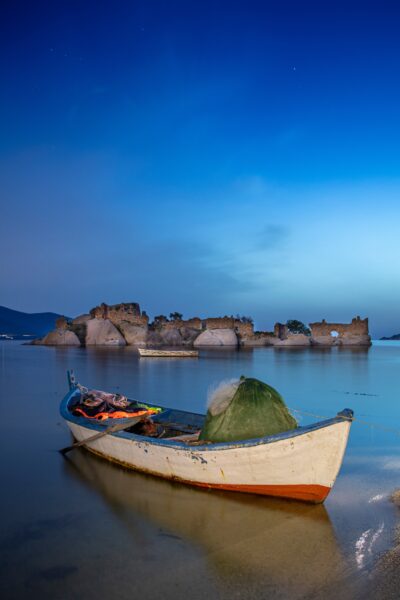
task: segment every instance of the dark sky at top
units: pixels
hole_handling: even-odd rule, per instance
[[[189,315],[252,313],[261,328],[286,318],[348,320],[356,314],[371,316],[374,334],[400,329],[398,267],[400,105],[400,5],[395,2],[49,2],[3,2],[0,11],[0,208],[0,304],[27,311],[52,310],[74,315],[100,302],[137,301],[152,314],[177,310]]]

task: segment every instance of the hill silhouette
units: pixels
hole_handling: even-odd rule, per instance
[[[5,334],[13,336],[31,335],[36,337],[44,335],[54,328],[56,319],[62,315],[50,312],[38,313],[26,313],[10,309],[6,307],[0,306],[0,334]]]

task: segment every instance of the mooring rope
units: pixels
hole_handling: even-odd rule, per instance
[[[356,422],[359,424],[370,427],[372,429],[376,428],[385,431],[393,433],[400,435],[400,429],[396,428],[390,427],[376,423],[374,423],[360,419],[357,417],[352,417],[352,421]],[[319,419],[328,419],[332,417],[319,415],[299,409],[289,407],[289,411],[297,412],[304,415]]]

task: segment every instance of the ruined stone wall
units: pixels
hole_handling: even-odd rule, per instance
[[[344,337],[348,337],[349,335],[360,336],[368,336],[369,334],[368,318],[362,319],[358,316],[353,318],[350,324],[340,323],[328,323],[324,318],[321,322],[311,323],[310,326],[312,337],[330,336],[332,332],[337,332],[339,338]]]
[[[362,319],[358,316],[352,319],[351,323],[328,323],[324,320],[320,322],[310,324],[311,332],[311,342],[313,345],[340,346],[352,345],[353,346],[369,346],[371,342],[368,329],[368,319]]]
[[[197,317],[186,320],[159,321],[149,327],[147,314],[141,311],[138,303],[125,303],[110,305],[104,303],[93,308],[89,314],[81,315],[70,321],[62,317],[57,320],[55,330],[36,343],[42,343],[48,345],[109,345],[172,346],[221,345],[234,346],[238,344],[244,346],[268,346],[273,345],[279,347],[306,345],[321,346],[369,346],[371,342],[368,329],[368,318],[362,319],[358,316],[353,318],[350,323],[329,323],[324,320],[310,324],[311,336],[290,333],[286,325],[276,322],[273,332],[254,332],[253,323],[243,323],[240,319],[228,316],[201,320]]]
[[[202,328],[202,320],[199,318],[195,317],[187,320],[184,320],[183,323],[184,326],[189,328],[201,330]]]
[[[275,323],[274,328],[274,334],[276,338],[282,339],[286,339],[288,336],[288,327],[284,324],[277,322],[279,323]]]
[[[215,329],[234,329],[235,323],[235,319],[232,317],[223,317],[219,318],[207,318],[205,321],[205,328],[210,330]]]
[[[275,345],[276,342],[280,340],[271,332],[255,331],[252,335],[244,336],[239,336],[239,342],[241,346],[250,347],[259,347]]]
[[[104,319],[109,319],[114,325],[118,326],[122,322],[126,322],[138,326],[148,326],[148,317],[145,313],[141,313],[139,303],[124,303],[113,305],[108,305],[102,302],[102,304],[92,309],[90,313],[91,318]]]
[[[200,318],[194,318],[186,320],[175,320],[163,322],[160,326],[163,330],[167,330],[178,329],[184,327],[192,329],[196,329],[200,331],[202,330],[202,322]]]
[[[240,337],[241,339],[245,339],[253,336],[254,332],[254,330],[253,323],[244,323],[240,321],[236,320],[235,320],[234,324],[234,328],[236,332]]]

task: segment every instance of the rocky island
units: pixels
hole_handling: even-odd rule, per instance
[[[150,323],[146,312],[141,310],[138,303],[124,303],[113,305],[103,303],[90,311],[71,320],[61,316],[56,322],[56,328],[42,338],[35,340],[33,344],[46,345],[96,346],[118,346],[131,345],[145,347],[176,346],[203,347],[234,347],[245,346],[249,347],[272,346],[278,347],[309,346],[369,346],[371,342],[368,326],[368,319],[362,319],[358,316],[352,319],[351,323],[329,323],[324,320],[310,324],[310,328],[304,328],[294,332],[290,327],[290,321],[286,324],[276,323],[272,331],[255,331],[251,318],[229,316],[203,319],[196,317],[186,320],[178,313],[171,313],[169,319],[162,315],[157,317]]]

